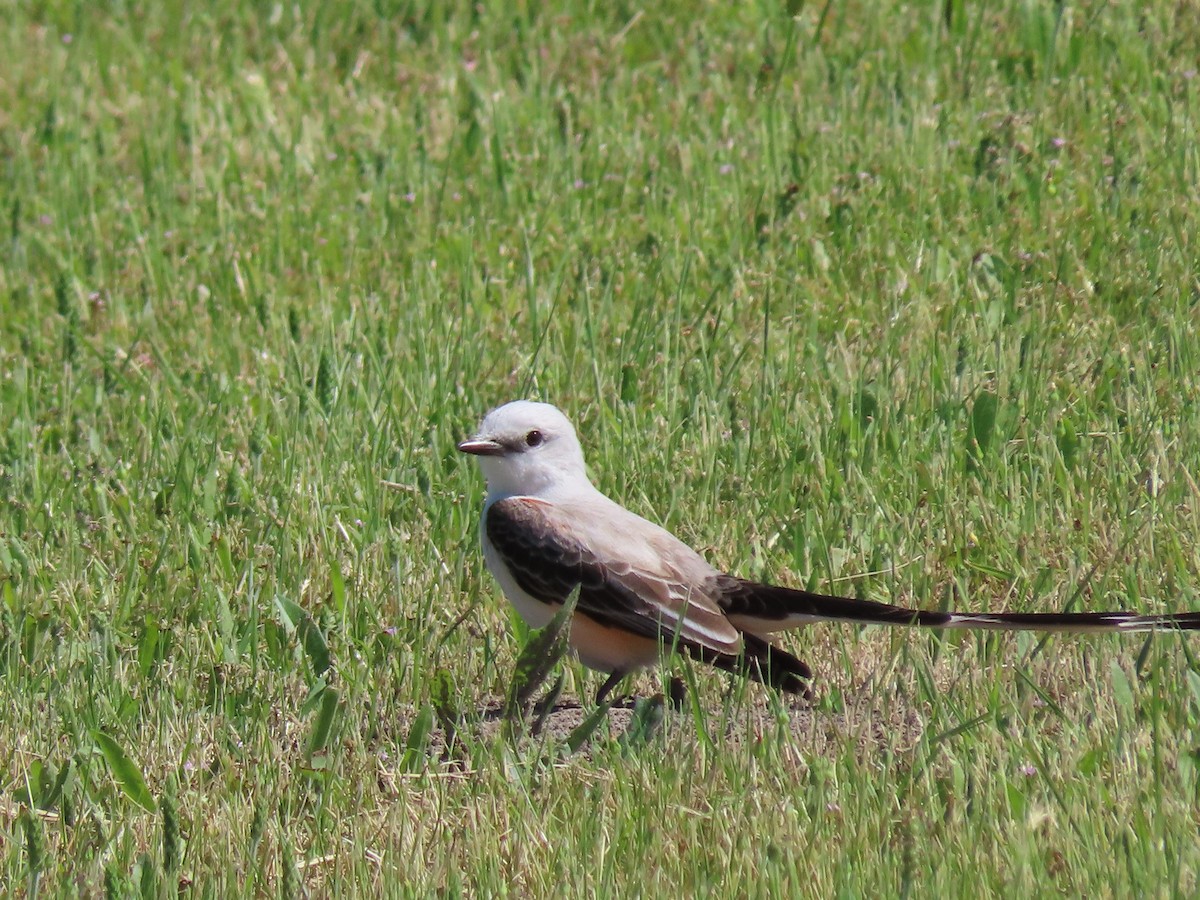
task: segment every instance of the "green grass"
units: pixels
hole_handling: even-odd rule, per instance
[[[1200,671],[1195,640],[1173,636],[1032,639],[814,627],[785,640],[819,672],[818,702],[808,710],[713,672],[666,666],[694,682],[696,703],[644,740],[623,740],[616,722],[573,755],[556,735],[510,742],[483,715],[503,699],[522,638],[475,544],[483,480],[453,446],[491,405],[523,395],[554,401],[577,422],[597,485],[741,574],[927,607],[1173,611],[1200,608],[1200,266],[1197,262],[1200,17],[1187,3],[667,4],[209,4],[9,4],[0,21],[0,668],[0,884],[16,895],[188,893],[620,895],[1194,895],[1200,869]],[[589,698],[599,677],[569,665],[564,697]],[[661,685],[653,672],[634,685],[647,696]]]

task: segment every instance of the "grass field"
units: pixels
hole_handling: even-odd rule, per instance
[[[597,485],[742,575],[930,608],[1200,610],[1199,10],[1189,3],[577,3],[86,4],[4,4],[0,22],[0,846],[0,893],[11,895],[352,895],[389,894],[715,896],[1195,895],[1200,889],[1200,642],[1172,635],[1035,639],[816,626],[785,639],[820,677],[811,707],[677,661],[632,683],[647,698],[673,673],[693,684],[692,706],[664,718],[620,710],[575,753],[557,730],[513,737],[494,722],[524,636],[484,569],[476,538],[483,479],[453,447],[491,405],[524,395],[557,403],[576,421]],[[585,716],[600,677],[570,663],[559,714]]]

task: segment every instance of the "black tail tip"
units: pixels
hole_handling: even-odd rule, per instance
[[[803,676],[794,672],[788,671],[770,678],[767,683],[785,693],[801,697],[802,699],[811,701],[814,697],[811,685],[811,675]]]
[[[813,674],[809,666],[801,660],[777,647],[767,645],[756,655],[751,664],[756,679],[782,692],[799,696],[810,701],[813,696],[811,686]]]

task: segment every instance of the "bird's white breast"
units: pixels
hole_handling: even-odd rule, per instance
[[[501,557],[493,546],[486,533],[486,518],[487,514],[486,509],[481,524],[481,543],[486,566],[500,586],[504,594],[527,624],[533,628],[544,628],[553,618],[556,608],[533,597],[520,587]]]

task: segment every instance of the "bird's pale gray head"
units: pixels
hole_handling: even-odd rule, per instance
[[[487,413],[474,437],[457,445],[459,450],[476,456],[487,481],[490,498],[517,495],[537,495],[566,485],[587,483],[583,454],[573,427],[561,411],[549,404],[520,400],[505,404]]]

